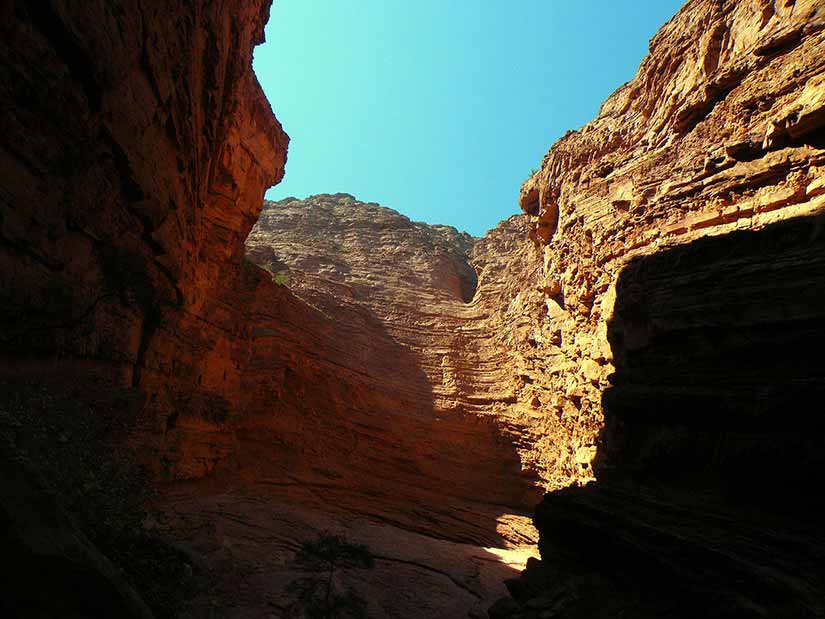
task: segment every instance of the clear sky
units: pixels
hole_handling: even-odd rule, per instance
[[[516,211],[519,186],[557,138],[594,118],[603,99],[634,75],[654,33],[680,8],[681,0],[274,0],[264,44],[256,49],[254,67],[273,108],[291,139],[285,180],[266,194],[269,199],[342,191],[398,210],[414,220],[448,224],[479,236]]]

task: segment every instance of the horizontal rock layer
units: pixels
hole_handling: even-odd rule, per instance
[[[252,448],[241,445],[241,456],[260,470],[259,458],[268,459],[275,468],[271,482],[288,480],[296,495],[320,484],[327,492],[342,493],[337,505],[394,521],[431,535],[488,544],[529,541],[530,531],[520,531],[522,516],[538,495],[534,483],[523,474],[519,455],[496,416],[488,403],[474,402],[462,381],[464,348],[484,347],[483,332],[471,323],[480,310],[471,303],[477,276],[469,261],[475,239],[448,227],[416,223],[391,210],[340,194],[266,204],[260,220],[247,241],[248,257],[266,268],[285,296],[295,295],[295,322],[281,312],[258,313],[252,338],[256,359],[250,381],[274,386],[276,395],[250,401],[239,436],[242,443],[253,438],[261,443],[260,457],[249,457]],[[265,456],[262,450],[270,440],[282,448]]]
[[[386,547],[401,539],[410,550],[390,557],[396,564],[417,560],[415,535],[434,539],[474,562],[468,571],[417,565],[419,571],[440,573],[439,600],[460,588],[461,609],[481,607],[492,589],[481,546],[517,546],[533,539],[523,514],[541,488],[558,489],[599,477],[598,483],[550,495],[536,513],[545,565],[531,567],[508,612],[589,616],[606,608],[652,614],[717,609],[742,616],[789,612],[820,614],[819,540],[798,513],[819,514],[820,429],[811,404],[821,391],[820,363],[805,345],[817,346],[819,218],[784,228],[776,222],[819,212],[825,204],[824,17],[821,2],[691,1],[657,34],[636,78],[607,99],[597,119],[555,145],[520,195],[523,211],[478,241],[445,227],[418,225],[388,210],[339,195],[270,204],[247,249],[271,274],[244,261],[244,240],[260,212],[263,190],[283,175],[287,141],[250,69],[252,45],[261,40],[268,9],[259,2],[189,3],[162,11],[128,0],[80,7],[55,0],[37,8],[15,1],[0,4],[0,316],[5,373],[37,374],[57,361],[106,375],[141,392],[140,426],[130,445],[160,478],[179,482],[164,500],[173,513],[201,517],[228,501],[236,511],[206,519],[226,529],[191,541],[186,525],[166,534],[202,557],[244,538],[223,521],[260,523],[259,504],[276,504],[341,522],[368,517],[362,534]],[[291,516],[263,534],[269,540],[301,529],[311,516]],[[107,567],[84,550],[93,585],[108,587]],[[683,581],[692,605],[666,606]],[[633,585],[650,577],[663,595],[646,595]],[[773,373],[757,355],[790,359]],[[11,474],[29,475],[5,456]],[[631,581],[610,576],[626,566]],[[714,581],[735,580],[724,592]]]
[[[822,616],[823,571],[816,566],[823,547],[815,522],[822,515],[820,422],[814,413],[825,375],[816,354],[823,303],[819,260],[825,173],[825,9],[821,2],[716,2],[693,0],[656,34],[635,78],[607,99],[595,121],[561,139],[548,153],[539,172],[522,186],[521,206],[533,219],[532,237],[544,253],[538,277],[554,319],[534,314],[534,324],[560,331],[560,344],[541,350],[545,358],[557,357],[569,384],[560,404],[585,407],[598,423],[587,422],[597,482],[548,495],[535,513],[544,565],[533,564],[522,581],[511,586],[518,603],[502,602],[494,613],[504,616],[594,616],[594,594],[602,611],[641,616]]]
[[[262,41],[269,3],[257,0],[234,2],[191,2],[163,8],[134,0],[85,3],[54,1],[33,4],[15,1],[0,3],[0,347],[1,372],[11,383],[67,368],[72,372],[88,371],[147,394],[141,417],[147,462],[161,470],[169,449],[163,426],[183,402],[202,414],[214,396],[201,390],[201,351],[231,340],[233,334],[214,327],[212,316],[220,311],[219,282],[237,277],[243,253],[243,242],[259,213],[264,189],[282,178],[288,139],[277,122],[251,68],[252,48]],[[117,597],[127,590],[83,539],[64,541],[76,535],[49,498],[38,498],[43,487],[4,449],[4,477],[16,480],[4,500],[21,502],[3,512],[18,555],[26,559],[26,569],[52,575],[42,580],[39,596],[27,601],[26,614],[52,613],[65,597],[64,612],[72,612],[78,594],[105,614],[142,613],[145,607]],[[27,524],[25,502],[45,511]],[[52,539],[51,554],[34,545],[33,538]],[[103,415],[107,410],[90,396],[88,406]]]

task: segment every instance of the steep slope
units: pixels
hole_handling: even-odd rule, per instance
[[[495,611],[501,615],[538,616],[545,611],[572,617],[622,613],[633,616],[823,616],[821,511],[821,424],[815,412],[825,378],[815,353],[825,304],[820,256],[825,152],[825,6],[820,2],[718,2],[691,0],[654,38],[636,77],[605,101],[596,120],[561,139],[548,153],[539,172],[521,187],[521,207],[533,217],[531,236],[544,255],[532,285],[543,289],[549,314],[533,313],[534,325],[559,330],[559,342],[544,351],[568,382],[557,403],[576,407],[596,420],[585,433],[599,448],[593,451],[597,482],[548,495],[535,513],[544,565],[534,564],[511,589],[519,604],[504,600]]]
[[[529,510],[541,494],[532,477],[523,474],[520,455],[497,416],[480,402],[467,405],[455,368],[464,345],[484,333],[471,324],[480,311],[466,301],[475,286],[475,273],[468,260],[475,240],[451,228],[416,223],[391,210],[340,194],[268,203],[247,242],[248,256],[268,270],[247,266],[231,304],[247,312],[243,336],[249,345],[223,418],[181,417],[167,436],[176,433],[180,439],[177,462],[190,467],[208,462],[213,478],[169,487],[161,503],[165,517],[162,534],[219,574],[211,593],[193,601],[195,609],[217,604],[228,614],[256,616],[270,608],[288,617],[295,610],[291,586],[302,573],[293,562],[297,548],[318,533],[329,529],[368,546],[377,559],[376,570],[361,575],[341,574],[339,581],[368,602],[369,616],[460,616],[479,613],[504,592],[503,584],[534,551],[535,533],[529,522]],[[239,569],[255,575],[238,579]],[[215,548],[232,548],[226,557]]]
[[[198,399],[203,351],[233,339],[233,333],[214,329],[211,317],[220,306],[218,285],[240,270],[243,242],[260,210],[264,189],[282,178],[288,142],[251,69],[252,47],[262,41],[269,3],[262,1],[184,3],[161,7],[133,0],[76,4],[58,0],[40,3],[3,2],[0,8],[0,335],[3,422],[0,432],[12,442],[2,453],[4,478],[3,527],[22,572],[46,574],[30,599],[19,586],[4,599],[22,595],[24,616],[68,612],[145,616],[146,607],[134,602],[121,574],[102,559],[50,495],[67,489],[40,482],[30,463],[50,458],[50,435],[24,449],[25,419],[39,413],[36,426],[46,428],[64,411],[80,406],[102,418],[90,435],[107,426],[111,402],[88,391],[88,401],[64,401],[64,392],[54,391],[51,408],[19,410],[12,403],[30,382],[47,387],[46,377],[62,374],[62,383],[107,380],[112,393],[125,389],[137,390],[144,439],[146,463],[160,471],[169,460],[164,421],[179,407],[202,414]],[[101,490],[93,483],[89,490],[91,505]],[[84,488],[80,465],[73,483]]]

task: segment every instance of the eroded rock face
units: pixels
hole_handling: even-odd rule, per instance
[[[244,240],[260,212],[263,189],[282,177],[288,143],[250,69],[252,45],[262,39],[266,2],[188,3],[162,10],[125,0],[92,5],[0,3],[0,314],[3,360],[30,374],[61,361],[115,378],[146,396],[133,446],[160,480],[210,482],[172,485],[164,504],[180,522],[162,533],[230,572],[244,555],[260,580],[234,607],[259,617],[271,574],[287,582],[284,566],[306,530],[338,526],[369,541],[394,568],[364,587],[394,616],[412,616],[423,607],[416,598],[387,595],[387,589],[412,572],[416,589],[433,591],[427,613],[448,602],[451,616],[484,607],[502,571],[496,559],[534,540],[525,515],[540,488],[557,489],[599,477],[598,483],[549,495],[537,512],[545,567],[532,566],[524,585],[512,584],[517,614],[591,616],[606,609],[641,614],[822,614],[821,543],[815,527],[797,518],[806,489],[821,483],[817,417],[803,408],[822,393],[820,365],[815,354],[798,355],[777,374],[750,360],[757,350],[788,357],[806,342],[819,342],[821,218],[779,228],[779,221],[818,213],[825,205],[823,123],[825,44],[822,2],[690,1],[656,37],[637,77],[607,100],[596,121],[560,140],[522,191],[523,215],[512,217],[479,241],[445,227],[426,226],[342,194],[269,205],[247,249],[271,274],[244,261]],[[785,491],[757,500],[759,481],[785,482],[764,460],[792,450],[799,465]],[[77,549],[92,588],[112,585],[106,569],[82,543]],[[791,390],[801,411],[777,443],[772,420],[783,418]],[[113,604],[131,605],[129,589],[114,583]],[[28,475],[4,456],[2,463],[29,488]],[[4,509],[4,527],[14,529],[15,510]],[[239,590],[231,575],[222,584],[229,597]],[[648,578],[657,584],[651,595],[637,589]],[[769,534],[761,512],[772,511]],[[804,505],[820,515],[821,502]]]
[[[297,278],[287,287],[243,259],[243,241],[260,212],[263,189],[282,177],[287,141],[250,70],[251,46],[261,40],[267,9],[261,2],[187,4],[164,11],[125,1],[80,7],[56,1],[35,9],[16,1],[2,4],[2,132],[0,157],[3,354],[19,371],[33,376],[58,359],[136,388],[146,399],[131,446],[159,479],[182,482],[212,477],[264,498],[347,519],[366,516],[395,529],[463,544],[468,555],[478,555],[461,578],[473,581],[458,605],[484,608],[492,581],[481,546],[517,546],[535,541],[526,512],[537,497],[536,475],[524,475],[522,461],[532,442],[514,448],[492,407],[512,404],[512,393],[497,386],[498,368],[483,330],[465,327],[480,310],[468,304],[475,286],[475,271],[466,258],[474,240],[447,228],[414,225],[391,213],[364,222],[387,224],[390,232],[378,263],[385,274],[403,273],[403,278],[368,278],[368,246],[375,238],[362,227],[360,244],[343,262],[356,279],[320,275],[306,286]],[[451,571],[441,587],[447,599],[457,586]],[[519,437],[527,428],[525,416],[510,430]],[[418,555],[393,558],[404,567]],[[208,492],[197,486],[188,500]]]
[[[449,228],[416,223],[388,209],[338,194],[268,203],[247,243],[248,255],[309,305],[335,317],[335,331],[315,355],[330,366],[327,372],[338,382],[349,380],[340,367],[358,375],[357,399],[340,393],[326,381],[299,375],[292,384],[313,384],[325,402],[312,405],[324,422],[307,435],[304,395],[278,416],[259,423],[273,426],[281,442],[286,435],[309,450],[301,460],[310,469],[336,470],[329,476],[358,478],[350,490],[388,491],[400,497],[429,488],[434,494],[426,501],[418,498],[419,509],[432,509],[441,496],[458,495],[471,502],[481,497],[499,504],[528,509],[542,488],[557,488],[591,476],[592,438],[598,428],[596,419],[571,406],[557,406],[568,380],[556,365],[563,357],[546,357],[547,349],[558,343],[559,332],[535,324],[534,316],[548,314],[544,289],[523,287],[525,281],[537,280],[542,252],[527,242],[529,219],[516,215],[479,240]],[[286,364],[285,373],[303,372],[301,362],[291,362],[284,341],[309,330],[315,342],[328,331],[307,321],[314,315],[309,311],[300,330],[254,346],[258,365]],[[368,449],[375,455],[369,470],[361,470],[355,459],[335,446],[344,434],[364,443],[382,437]],[[258,400],[252,407],[272,408],[291,396],[282,388],[277,396]],[[283,326],[258,316],[254,321],[262,333],[272,330],[283,331]],[[462,524],[452,516],[450,526],[438,518],[441,536]],[[342,398],[349,412],[329,413]],[[274,376],[261,373],[257,385],[272,382]],[[323,458],[308,455],[315,450],[339,455]],[[511,531],[503,536],[512,543],[521,537]],[[383,454],[381,445],[388,441],[395,447]],[[374,434],[372,439],[361,429],[366,424]],[[305,350],[314,344],[304,343],[293,347]]]
[[[147,353],[156,330],[174,330],[177,323],[203,315],[216,284],[240,258],[242,243],[258,214],[263,189],[282,178],[287,142],[251,70],[252,46],[262,40],[269,5],[264,2],[243,2],[229,11],[217,4],[151,9],[126,1],[79,8],[55,1],[36,9],[23,2],[3,3],[2,186],[3,197],[2,252],[4,350],[33,356],[58,354],[108,363],[136,385],[141,384]]]
[[[203,414],[199,401],[212,402],[214,397],[199,387],[211,351],[232,339],[232,334],[215,327],[211,317],[220,310],[219,283],[235,279],[242,260],[243,242],[259,213],[264,189],[282,178],[288,142],[251,70],[252,46],[262,41],[270,3],[253,0],[229,3],[193,2],[162,6],[134,1],[75,3],[57,1],[40,3],[0,2],[0,351],[3,376],[59,370],[61,364],[101,374],[149,394],[143,420],[147,460],[161,470],[169,448],[164,425],[183,402]],[[53,554],[25,550],[26,536],[15,537],[32,571],[53,569],[38,595],[57,606],[73,585],[88,587],[81,596],[110,596],[115,615],[115,592],[123,590],[83,541],[61,543],[60,538],[76,534],[56,514],[45,514],[38,536],[54,536]],[[4,451],[4,470],[19,477],[20,492],[37,487]],[[4,529],[29,530],[15,522],[25,510],[4,510]],[[50,508],[54,500],[42,497],[29,500]],[[67,597],[66,613],[74,608]]]
[[[544,565],[533,565],[512,591],[519,605],[501,604],[501,615],[538,616],[544,611],[572,617],[624,612],[637,616],[822,616],[823,571],[814,566],[823,541],[813,522],[822,514],[820,422],[808,413],[821,398],[823,373],[813,353],[825,304],[818,258],[825,169],[825,80],[825,9],[821,2],[695,2],[686,5],[655,37],[635,79],[610,96],[593,122],[561,139],[548,153],[539,172],[522,187],[521,205],[532,221],[531,237],[544,254],[534,285],[544,291],[548,314],[533,314],[534,328],[559,332],[559,342],[547,349],[566,385],[557,404],[585,411],[579,445],[596,470],[596,483],[548,495],[535,513]],[[778,463],[788,456],[800,459],[790,481]]]
[[[521,208],[535,216],[532,235],[545,255],[535,286],[543,288],[549,315],[561,343],[548,350],[574,371],[564,371],[566,384],[557,406],[574,405],[585,413],[601,419],[601,393],[614,366],[606,331],[613,307],[617,275],[630,259],[702,237],[746,229],[757,229],[786,218],[817,212],[822,208],[822,163],[823,19],[821,2],[771,3],[693,1],[688,3],[650,42],[650,55],[642,62],[637,77],[608,98],[595,121],[561,139],[545,157],[541,170],[521,188]]]
[[[156,468],[174,469],[166,429],[183,408],[209,420],[225,408],[223,385],[214,385],[215,357],[236,346],[237,316],[230,325],[216,324],[215,315],[222,313],[222,285],[238,279],[244,240],[257,217],[264,189],[282,178],[288,142],[251,70],[252,47],[262,39],[269,8],[267,2],[244,2],[230,10],[215,4],[149,10],[136,2],[105,3],[97,7],[71,7],[55,1],[42,9],[8,2],[3,27],[3,158],[2,279],[5,353],[38,361],[58,357],[94,365],[151,395],[144,424],[152,452],[147,458]],[[192,474],[203,474],[209,467],[202,463]]]
[[[271,609],[291,617],[289,583],[300,575],[292,564],[297,546],[321,531],[332,530],[369,547],[379,560],[374,572],[339,577],[367,600],[370,616],[457,616],[481,612],[504,593],[503,584],[534,552],[535,535],[528,512],[540,495],[537,475],[526,475],[522,456],[533,447],[523,418],[511,424],[497,413],[514,403],[512,394],[498,392],[497,376],[513,372],[494,357],[495,345],[481,321],[483,305],[468,301],[477,280],[470,260],[476,240],[451,228],[416,223],[391,210],[340,194],[268,203],[247,242],[248,256],[267,270],[247,264],[235,285],[227,284],[222,310],[211,321],[229,332],[240,323],[234,347],[215,352],[215,368],[209,383],[223,390],[224,414],[210,418],[184,408],[165,434],[170,474],[195,481],[207,469],[213,479],[170,488],[162,503],[170,523],[164,534],[222,574],[210,598],[194,600],[196,609],[217,598],[225,612],[256,616]],[[253,571],[239,594],[238,569]],[[228,354],[239,369],[223,374]],[[214,548],[231,548],[231,556],[215,555]]]
[[[534,483],[523,475],[519,454],[503,433],[496,415],[482,414],[463,381],[462,356],[467,346],[481,346],[485,333],[470,326],[479,311],[470,301],[477,279],[469,257],[476,239],[448,227],[415,223],[394,211],[338,194],[266,204],[260,220],[247,242],[248,256],[271,272],[278,289],[296,305],[295,319],[261,305],[252,339],[256,385],[279,383],[276,395],[250,401],[239,434],[241,442],[252,438],[263,447],[265,434],[282,449],[263,457],[274,465],[272,474],[301,480],[299,493],[319,483],[340,496],[336,503],[445,538],[491,544],[528,542],[530,533],[520,530],[521,517],[538,495]],[[255,448],[242,446],[240,456],[252,464]]]

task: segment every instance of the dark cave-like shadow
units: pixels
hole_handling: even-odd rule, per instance
[[[784,221],[759,231],[746,231],[703,239],[631,262],[618,279],[616,307],[608,334],[617,369],[603,398],[606,421],[603,475],[609,476],[614,467],[641,480],[659,480],[669,485],[715,490],[732,503],[753,505],[761,510],[805,512],[821,510],[825,477],[825,418],[822,414],[825,387],[825,216]]]
[[[605,422],[596,468],[598,481],[584,488],[572,488],[548,496],[536,511],[543,557],[580,566],[628,607],[635,608],[639,616],[692,616],[713,611],[714,616],[821,616],[825,594],[825,580],[821,560],[825,547],[820,525],[825,497],[825,418],[822,414],[825,375],[825,216],[789,220],[758,230],[705,238],[631,261],[618,277],[615,312],[607,330],[616,369],[603,399]]]

